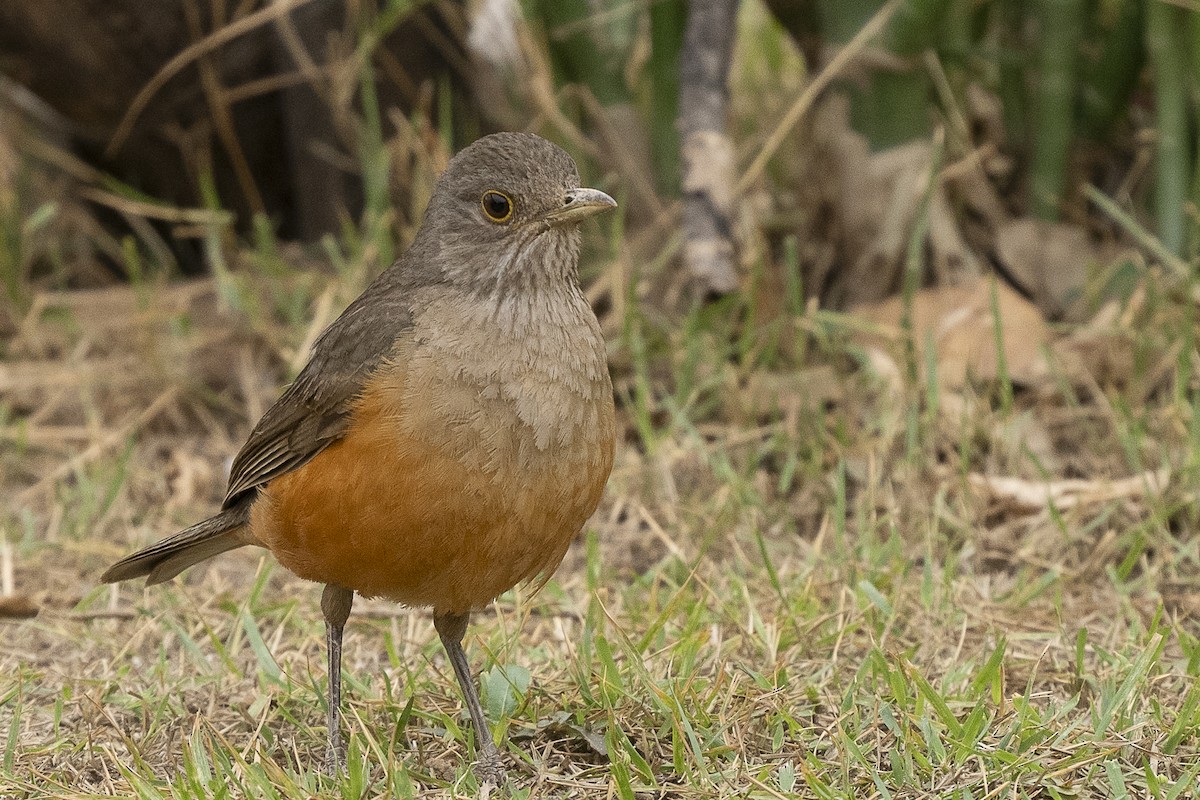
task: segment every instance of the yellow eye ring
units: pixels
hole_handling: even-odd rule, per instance
[[[513,213],[513,203],[510,197],[506,194],[497,190],[488,190],[481,196],[481,207],[486,217],[491,221],[497,223],[503,223],[509,220]]]

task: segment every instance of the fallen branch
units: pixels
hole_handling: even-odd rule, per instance
[[[1008,476],[994,476],[972,473],[967,476],[970,486],[975,490],[1003,502],[1007,502],[1020,509],[1032,511],[1041,510],[1052,504],[1058,509],[1123,500],[1141,498],[1148,494],[1161,492],[1168,484],[1171,476],[1168,469],[1160,469],[1121,479],[1065,479],[1042,481],[1034,481]]]

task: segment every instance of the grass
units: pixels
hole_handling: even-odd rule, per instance
[[[1013,412],[1043,419],[1061,459],[1098,481],[1162,463],[1179,477],[1163,492],[1021,513],[971,491],[968,472],[1039,474],[1031,453],[1001,454],[1006,409],[982,396],[974,416],[953,421],[905,404],[866,374],[840,371],[841,399],[801,414],[776,413],[740,421],[724,370],[751,363],[768,343],[735,331],[735,322],[701,309],[675,331],[640,317],[644,366],[617,375],[629,430],[604,504],[552,583],[535,599],[514,591],[476,619],[467,641],[494,731],[509,758],[513,797],[1188,797],[1200,771],[1200,644],[1194,634],[1196,437],[1171,435],[1180,426],[1197,427],[1170,391],[1148,402],[1110,391],[1111,417],[1096,418],[1096,405],[1017,393]],[[479,790],[470,769],[471,735],[453,677],[426,614],[376,602],[360,603],[348,628],[345,659],[350,771],[340,783],[322,776],[325,670],[318,590],[250,551],[229,554],[162,588],[96,587],[94,578],[110,559],[207,512],[220,494],[219,466],[248,423],[199,425],[206,398],[181,390],[171,418],[151,420],[52,484],[6,522],[18,589],[34,596],[44,610],[35,620],[6,622],[0,672],[0,796],[281,797],[471,796]],[[680,357],[693,388],[680,398],[660,391],[681,334],[731,345]],[[4,458],[34,467],[48,448],[35,437]],[[654,446],[636,445],[639,412]]]
[[[997,382],[943,386],[931,342],[913,328],[912,297],[920,288],[928,201],[916,216],[906,255],[907,336],[895,385],[862,348],[856,316],[806,304],[799,267],[806,241],[783,239],[781,292],[772,305],[768,247],[751,267],[756,284],[743,294],[680,312],[657,297],[679,243],[668,228],[589,227],[583,272],[607,333],[623,431],[607,496],[554,578],[536,598],[519,588],[476,617],[466,642],[492,728],[510,766],[509,797],[717,798],[1187,798],[1200,781],[1200,548],[1194,535],[1200,491],[1200,426],[1194,268],[1104,193],[1089,188],[1087,197],[1154,261],[1130,259],[1131,282],[1110,325],[1059,330],[1049,378],[1034,386],[1016,386],[1000,350]],[[0,483],[13,499],[0,513],[0,587],[41,607],[36,618],[0,620],[0,797],[230,798],[476,796],[472,735],[453,676],[426,612],[360,599],[346,631],[344,665],[348,776],[324,777],[325,655],[318,589],[250,550],[227,554],[163,587],[97,587],[96,577],[114,558],[212,512],[222,495],[224,466],[280,384],[296,372],[313,337],[412,233],[386,196],[401,164],[408,184],[427,187],[446,144],[416,122],[389,141],[372,106],[359,136],[372,194],[364,220],[309,251],[278,243],[260,220],[249,243],[236,240],[215,196],[194,226],[218,274],[181,287],[131,239],[123,252],[135,285],[103,294],[49,293],[28,284],[29,253],[45,250],[46,210],[21,219],[6,205],[0,265],[20,311],[0,350]],[[790,170],[788,131],[809,106],[794,69],[743,58],[742,67],[771,101],[771,114],[743,114],[750,178]],[[1075,488],[1031,504],[986,487],[993,478]],[[995,343],[1011,334],[995,319]]]

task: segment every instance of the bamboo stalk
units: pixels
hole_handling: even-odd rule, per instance
[[[906,0],[899,3],[883,37],[882,47],[892,56],[889,63],[874,63],[866,88],[852,87],[851,121],[854,129],[866,136],[873,152],[928,136],[931,131],[931,82],[917,55],[938,45],[942,26],[951,0]],[[822,4],[822,21],[828,39],[836,43],[843,42],[869,22],[885,4],[880,0],[825,0]]]
[[[1186,52],[1182,33],[1186,22],[1182,11],[1158,0],[1149,5],[1147,19],[1147,46],[1154,75],[1155,115],[1157,136],[1155,206],[1159,237],[1167,250],[1176,255],[1182,254],[1185,240],[1185,205],[1189,197],[1190,157],[1186,146],[1188,121],[1187,108]]]
[[[1193,177],[1191,195],[1192,201],[1189,215],[1188,236],[1188,248],[1193,275],[1200,274],[1200,130],[1194,129],[1193,150]],[[1192,8],[1187,13],[1187,36],[1190,49],[1190,67],[1189,71],[1192,109],[1200,109],[1200,9]]]
[[[613,13],[617,5],[612,3],[599,4],[603,10],[598,14],[589,0],[536,0],[536,12],[543,21],[558,83],[583,83],[603,106],[629,102],[630,96],[621,70],[627,62],[629,43],[625,28],[632,25],[634,15]]]
[[[1058,218],[1065,186],[1070,147],[1074,131],[1074,108],[1077,86],[1076,76],[1085,5],[1084,0],[1038,0],[1033,8],[1039,23],[1038,84],[1036,92],[1031,175],[1031,204],[1034,215],[1044,220],[1054,220]]]
[[[939,44],[944,20],[951,0],[908,0],[900,6],[891,24],[887,40],[888,49],[895,53],[907,56],[918,55],[923,51]],[[884,3],[876,0],[872,14]]]
[[[1027,71],[1026,59],[1022,57],[1025,51],[1024,31],[1026,18],[1025,0],[1015,2],[993,3],[989,9],[989,23],[987,27],[993,31],[998,90],[1007,136],[1010,141],[1023,144],[1029,140],[1029,93],[1026,79]]]
[[[1145,60],[1145,43],[1144,36],[1146,0],[1123,0],[1114,6],[1108,18],[1101,14],[1088,33],[1088,40],[1097,43],[1084,57],[1084,66],[1079,76],[1080,90],[1079,128],[1081,134],[1095,141],[1102,141],[1108,134],[1116,120],[1126,112]]]
[[[649,6],[651,50],[647,67],[650,85],[650,99],[649,118],[652,154],[656,169],[659,189],[671,195],[678,193],[679,169],[679,140],[675,127],[677,115],[679,86],[679,56],[682,46],[686,12],[684,0],[657,0]]]

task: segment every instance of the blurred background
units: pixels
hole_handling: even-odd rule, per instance
[[[1144,0],[758,0],[707,2],[609,0],[431,2],[191,0],[49,0],[6,3],[0,11],[0,343],[0,402],[21,446],[4,458],[0,478],[26,498],[75,446],[45,431],[125,418],[170,390],[190,415],[256,415],[275,385],[297,371],[314,334],[408,243],[438,171],[455,150],[490,130],[527,128],[559,142],[579,160],[584,178],[622,201],[619,222],[587,236],[583,281],[613,343],[612,361],[632,440],[648,449],[672,419],[666,396],[691,419],[739,423],[780,412],[781,392],[802,407],[824,408],[845,390],[832,384],[859,368],[937,408],[971,381],[1010,410],[1014,388],[1089,381],[1154,393],[1167,378],[1178,401],[1194,388],[1193,306],[1190,293],[1198,253],[1200,18],[1191,4]],[[1164,379],[1151,362],[1179,368]]]
[[[581,279],[608,338],[623,440],[609,493],[597,516],[606,567],[631,581],[672,560],[722,552],[763,559],[781,603],[813,592],[812,618],[829,611],[842,587],[868,581],[863,606],[903,608],[909,569],[966,581],[1017,624],[1044,612],[1047,629],[1121,608],[1144,617],[1156,603],[1188,620],[1200,609],[1195,531],[1200,493],[1200,359],[1196,331],[1200,250],[1200,5],[1191,0],[289,0],[9,0],[0,5],[0,484],[0,587],[5,615],[126,613],[93,582],[105,562],[208,513],[221,499],[228,459],[283,383],[298,372],[315,337],[410,241],[438,172],[457,149],[495,129],[532,130],[562,145],[578,160],[584,183],[612,193],[621,209],[587,226]],[[909,641],[938,642],[944,627],[928,605],[910,615]],[[28,652],[66,640],[28,630]],[[574,552],[559,576],[583,575],[583,556]],[[971,618],[970,635],[990,642],[991,625]],[[1200,649],[1182,636],[1194,675]],[[1008,667],[1031,676],[1033,655]],[[773,573],[768,552],[792,566]]]
[[[735,273],[708,279],[705,290],[747,289],[751,273],[777,285],[793,273],[803,297],[838,309],[896,294],[918,206],[927,203],[919,285],[964,285],[993,272],[1054,319],[1080,319],[1096,302],[1095,267],[1111,266],[1110,247],[1132,239],[1128,222],[1142,224],[1172,256],[1186,257],[1195,246],[1197,23],[1190,4],[1123,0],[969,0],[704,3],[694,38],[685,44],[686,4],[680,0],[609,2],[603,0],[427,2],[53,0],[7,3],[0,13],[5,248],[1,265],[8,296],[7,327],[38,289],[80,288],[212,273],[242,245],[268,246],[359,238],[375,271],[406,241],[436,172],[448,155],[486,131],[530,128],[568,147],[588,175],[625,199],[625,227],[644,272],[670,272],[678,265],[681,187],[701,172],[681,173],[681,140],[699,127],[727,136],[725,163],[702,159],[729,179],[720,213],[737,248]],[[939,185],[929,198],[920,197],[934,161]],[[681,68],[692,99],[680,118]],[[1041,262],[1057,246],[1072,261]],[[845,46],[873,19],[868,39]],[[703,110],[712,89],[719,110]],[[833,65],[813,93],[812,78]]]

